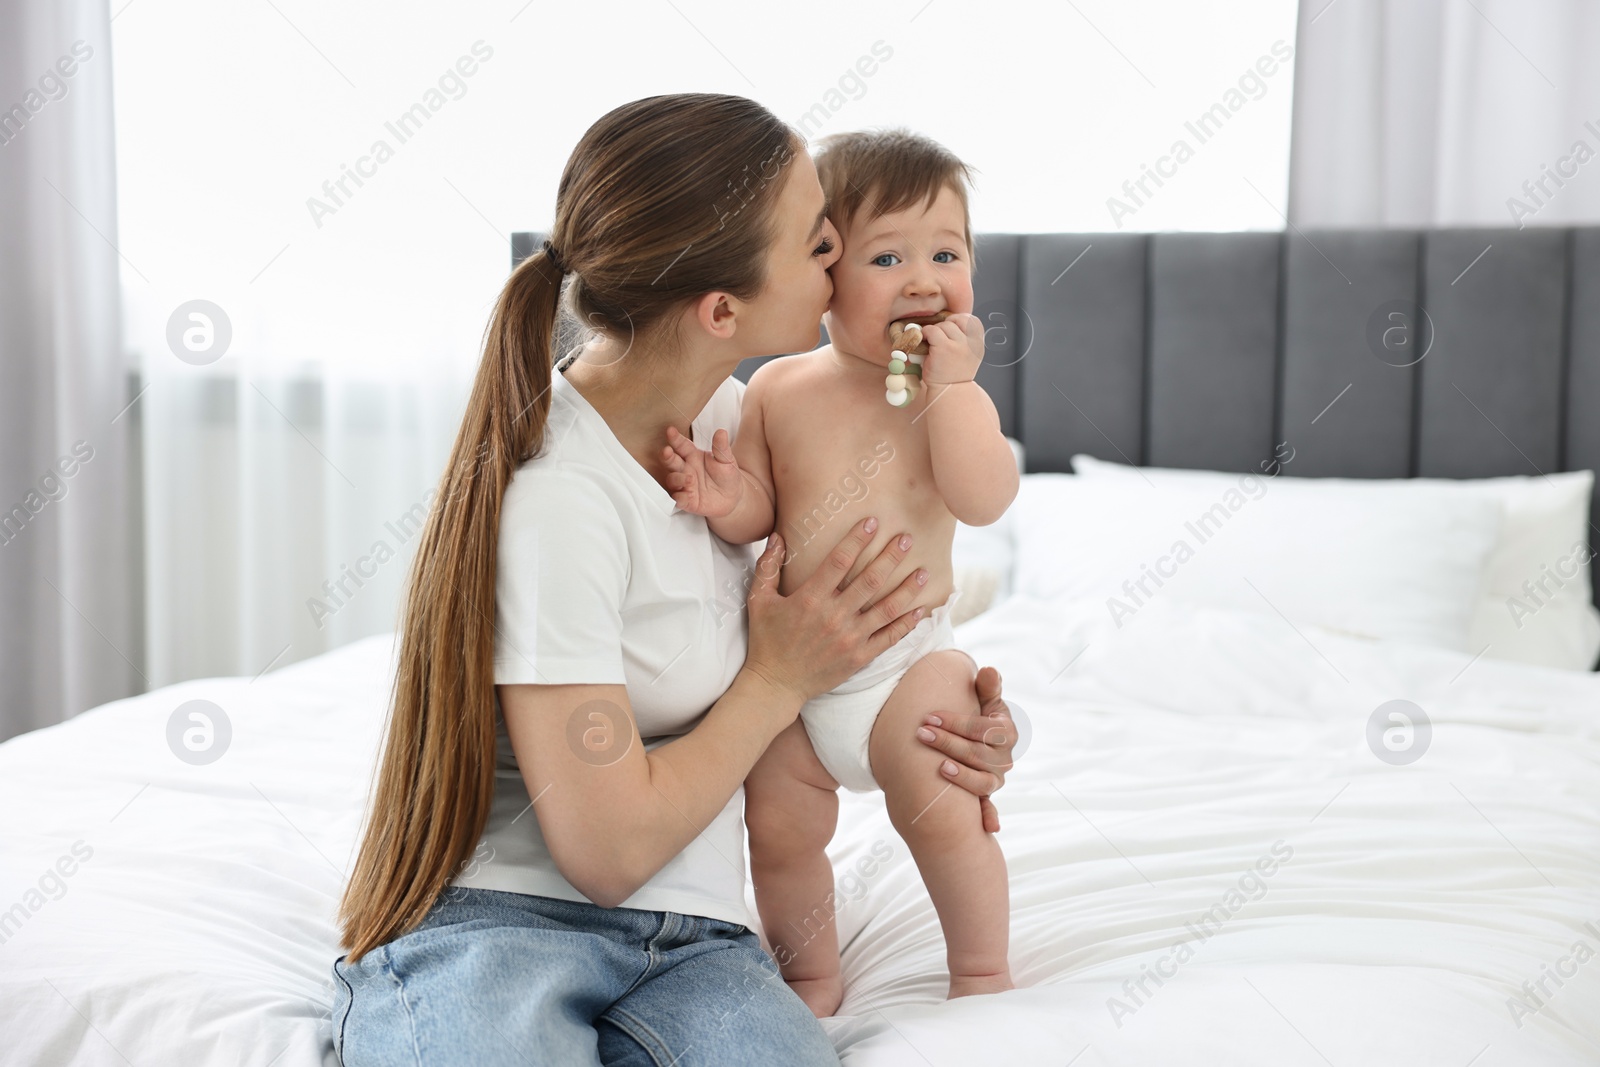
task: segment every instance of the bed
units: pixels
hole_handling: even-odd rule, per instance
[[[1456,654],[1316,633],[1316,650],[1270,616],[1154,605],[1137,640],[1115,642],[1101,605],[1014,596],[958,629],[963,646],[1000,670],[1032,736],[999,802],[1013,893],[1013,992],[945,1003],[940,928],[911,863],[876,797],[846,794],[832,855],[842,876],[838,917],[848,990],[840,1015],[826,1023],[847,1065],[1236,1063],[1240,1064],[1588,1064],[1600,1059],[1600,961],[1579,966],[1533,1015],[1515,1018],[1507,1004],[1569,957],[1575,941],[1600,947],[1600,678],[1502,662]],[[328,964],[338,952],[331,914],[351,855],[381,718],[392,642],[378,636],[262,677],[196,681],[105,706],[0,747],[0,796],[10,816],[3,857],[10,901],[81,843],[75,874],[0,947],[0,1059],[17,1064],[330,1064]],[[1374,700],[1401,692],[1434,708],[1433,747],[1417,765],[1395,768],[1374,758],[1361,737],[1365,710],[1319,656],[1326,655]],[[206,767],[176,761],[165,740],[172,711],[192,699],[223,707],[233,729],[226,755]],[[1245,887],[1237,910],[1226,897],[1265,858],[1280,861]],[[1195,955],[1180,965],[1168,947],[1188,937]]]
[[[1482,478],[1525,476],[1515,493],[1559,487],[1563,528],[1528,503],[1519,528],[1530,538],[1592,532],[1592,482],[1552,481],[1600,462],[1593,412],[1600,400],[1600,249],[1589,231],[1290,235],[987,235],[980,245],[980,303],[1017,355],[984,371],[1029,472],[1013,512],[994,529],[963,531],[964,563],[999,577],[994,604],[956,629],[962,647],[1001,670],[1026,746],[997,802],[1011,881],[1013,992],[945,1003],[940,927],[878,796],[845,794],[834,845],[847,995],[826,1028],[849,1066],[1023,1064],[1587,1064],[1600,1058],[1600,678],[1592,671],[1597,630],[1588,565],[1533,615],[1552,663],[1477,644],[1476,611],[1553,544],[1511,546],[1512,510]],[[384,717],[393,640],[383,634],[258,677],[196,680],[117,702],[0,745],[0,1062],[24,1064],[335,1064],[329,1030],[335,906],[353,852]],[[1427,312],[1438,351],[1406,366],[1355,342],[1376,308],[1396,298]],[[1209,512],[1245,474],[1262,484],[1188,563],[1159,563],[1172,524]],[[201,757],[185,745],[198,706],[215,726]],[[1147,561],[1173,578],[1140,587]],[[1486,243],[1495,253],[1448,283]]]

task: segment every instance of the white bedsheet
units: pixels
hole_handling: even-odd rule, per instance
[[[1586,1064],[1600,1062],[1600,959],[1569,955],[1576,941],[1600,952],[1600,678],[1340,636],[1282,620],[1152,603],[1119,632],[1100,605],[1012,599],[957,630],[962,646],[998,669],[1032,731],[1028,750],[997,799],[1013,888],[1012,964],[1017,991],[944,1003],[943,946],[932,907],[878,797],[845,795],[833,854],[841,871],[876,849],[890,858],[868,877],[840,885],[847,994],[840,1017],[826,1021],[847,1065],[1094,1064]],[[331,915],[354,844],[387,690],[389,640],[378,637],[258,679],[197,681],[117,703],[0,746],[0,909],[11,907],[80,839],[94,854],[0,948],[0,1061],[33,1064],[330,1064],[328,964],[339,953]],[[1365,726],[1373,708],[1394,697],[1417,701],[1433,720],[1431,748],[1411,766],[1389,766],[1367,749]],[[181,702],[200,697],[224,707],[234,727],[230,750],[214,764],[192,768],[167,749],[166,720]],[[1278,843],[1290,855],[1180,963],[1171,947]],[[1543,978],[1539,1010],[1514,1020],[1508,1000]],[[1143,976],[1160,963],[1164,985]]]

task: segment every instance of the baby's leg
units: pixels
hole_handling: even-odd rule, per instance
[[[1013,988],[1007,961],[1009,933],[1009,890],[1003,854],[995,838],[983,829],[978,798],[947,780],[937,769],[946,757],[914,736],[929,712],[976,713],[980,707],[974,687],[976,669],[967,654],[950,648],[924,656],[903,676],[876,720],[868,747],[874,776],[883,789],[891,821],[910,849],[940,919],[946,941],[951,998],[976,993],[991,993]]]
[[[833,871],[825,850],[835,830],[838,810],[837,783],[818,760],[801,720],[797,720],[776,737],[745,780],[745,814],[749,837],[752,873],[758,912],[783,978],[819,1018],[831,1016],[842,1002],[842,982],[836,925]]]

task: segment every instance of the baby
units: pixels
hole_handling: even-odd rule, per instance
[[[680,508],[706,517],[711,530],[730,543],[751,543],[779,531],[786,545],[778,591],[787,595],[807,579],[848,528],[869,515],[878,518],[876,534],[845,580],[853,579],[893,537],[909,532],[915,547],[882,588],[892,589],[914,570],[926,568],[926,585],[912,605],[928,611],[909,634],[841,685],[804,705],[799,720],[776,738],[746,780],[746,812],[756,904],[784,979],[820,1018],[834,1014],[843,998],[832,869],[825,851],[836,827],[839,785],[858,792],[882,788],[891,821],[911,852],[938,913],[946,941],[950,997],[1008,990],[1009,897],[1003,853],[982,826],[977,798],[942,779],[940,753],[916,740],[915,733],[935,712],[976,713],[975,662],[954,647],[950,611],[956,601],[950,551],[957,520],[983,526],[998,520],[1017,492],[1018,472],[992,400],[974,380],[984,352],[983,329],[972,313],[972,246],[964,164],[939,144],[903,131],[835,135],[825,140],[815,162],[843,253],[830,270],[835,289],[825,321],[831,343],[813,352],[766,362],[749,380],[732,449],[721,430],[707,452],[669,427],[666,457]],[[906,322],[920,324],[926,348],[917,382],[906,342],[892,348]]]

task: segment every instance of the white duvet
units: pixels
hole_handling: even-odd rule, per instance
[[[836,858],[847,992],[840,1016],[825,1022],[848,1066],[979,1064],[1436,1064],[1445,1067],[1600,1063],[1600,677],[1349,638],[1275,618],[1153,603],[1120,632],[1100,605],[1013,598],[956,631],[963,647],[997,668],[1032,737],[998,802],[1012,885],[1012,965],[1017,991],[944,1003],[943,946],[934,912],[878,797],[844,794]],[[387,693],[390,641],[377,637],[261,678],[196,681],[109,705],[0,746],[0,910],[0,1060],[7,1064],[331,1064],[329,964],[339,952],[331,917],[358,828]],[[194,698],[222,706],[233,728],[226,754],[196,767],[174,758],[166,734],[173,709]],[[1433,722],[1429,748],[1409,766],[1381,761],[1367,742],[1368,717],[1389,699],[1413,700]]]

